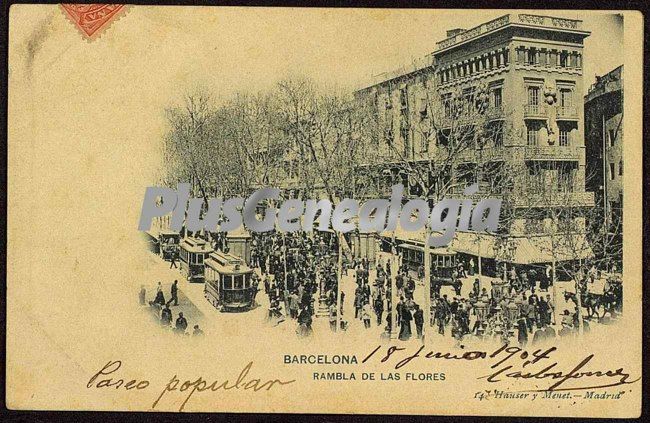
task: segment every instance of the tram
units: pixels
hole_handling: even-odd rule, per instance
[[[199,238],[188,237],[182,240],[179,246],[180,258],[180,269],[183,274],[185,274],[189,282],[204,282],[204,272],[205,266],[204,261],[213,250],[208,242]]]
[[[258,287],[253,280],[253,270],[245,264],[244,260],[234,255],[218,251],[210,254],[208,259],[205,262],[205,277],[204,296],[214,307],[224,312],[233,311],[246,311],[253,307]]]
[[[453,280],[453,273],[457,266],[456,252],[447,248],[430,248],[431,264],[431,281],[432,285],[454,285],[456,281]],[[424,249],[422,246],[404,243],[398,246],[398,253],[401,254],[403,262],[408,265],[409,269],[415,270],[420,268],[423,264],[424,258]]]
[[[163,260],[171,260],[179,251],[180,235],[178,232],[166,230],[161,230],[158,236],[159,253]]]

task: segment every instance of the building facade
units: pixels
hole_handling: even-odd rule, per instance
[[[463,253],[499,261],[523,264],[550,262],[551,235],[558,234],[557,219],[570,218],[574,232],[585,232],[585,219],[582,211],[594,206],[593,193],[586,190],[583,94],[583,41],[589,34],[578,20],[526,14],[508,14],[470,29],[452,29],[447,32],[447,38],[437,43],[435,50],[420,61],[396,71],[378,76],[372,84],[356,92],[356,98],[374,102],[386,135],[380,148],[385,152],[385,164],[408,163],[405,168],[436,173],[428,179],[446,179],[444,194],[460,194],[458,189],[478,181],[482,197],[500,195],[508,198],[509,216],[502,226],[503,234],[478,240],[471,234],[459,234],[452,247]],[[585,258],[591,254],[586,247],[559,255],[565,260]],[[431,200],[440,199],[439,189],[425,192],[410,183],[412,196],[428,195]],[[401,180],[407,182],[410,177],[407,170]]]
[[[597,197],[597,203],[603,210],[604,215],[611,223],[622,217],[623,183],[623,65],[604,75],[596,78],[596,82],[592,85],[584,99],[587,156],[586,160],[586,172],[589,176],[587,185],[588,189],[596,193]]]

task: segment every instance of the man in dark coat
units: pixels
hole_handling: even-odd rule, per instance
[[[170,269],[172,268],[176,268],[178,267],[176,263],[177,258],[178,256],[178,254],[175,250],[172,254],[171,260]]]
[[[178,288],[177,286],[178,282],[176,279],[171,286],[171,297],[169,301],[169,303],[174,302],[174,306],[178,306]]]
[[[381,296],[381,294],[380,294],[375,297],[374,304],[373,303],[375,314],[376,312],[377,320],[377,325],[380,326],[381,324],[383,311],[384,309],[383,300]]]
[[[418,304],[415,304],[415,310],[413,314],[413,318],[415,323],[417,336],[420,340],[422,337],[423,326],[424,322],[423,311],[419,306]]]
[[[518,335],[518,341],[521,348],[525,347],[528,341],[528,328],[527,319],[523,317],[522,317],[517,321]]]

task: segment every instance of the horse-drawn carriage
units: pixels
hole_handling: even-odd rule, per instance
[[[452,286],[459,291],[461,282],[458,276],[454,277],[454,273],[457,269],[457,253],[447,248],[429,248],[431,269],[431,290],[432,296],[439,291],[441,286]],[[398,252],[401,254],[403,263],[411,270],[417,270],[423,266],[424,258],[424,249],[422,246],[405,243],[398,246]]]
[[[599,272],[598,275],[590,276],[583,278],[579,284],[580,300],[581,306],[586,309],[588,318],[603,318],[609,312],[611,317],[615,317],[622,312],[623,300],[623,295],[622,278],[620,273],[609,273]],[[571,301],[578,306],[578,298],[575,291],[571,291],[565,290],[564,295],[566,301]]]

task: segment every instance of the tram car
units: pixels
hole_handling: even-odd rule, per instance
[[[178,253],[179,253],[180,235],[178,232],[166,230],[162,230],[159,234],[158,237],[159,255],[165,260],[170,260]]]
[[[189,282],[196,282],[200,283],[204,281],[205,260],[213,250],[209,243],[202,239],[189,237],[182,240],[179,246],[180,260],[180,270],[187,278]]]
[[[209,258],[205,262],[205,277],[204,296],[214,307],[224,312],[233,311],[245,311],[250,309],[254,306],[255,296],[258,288],[253,280],[253,269],[247,266],[242,258],[226,253],[217,251],[210,254]]]
[[[456,252],[447,248],[430,248],[429,251],[431,258],[431,276],[432,284],[439,285],[454,285],[454,281],[452,275],[457,266]],[[407,243],[398,245],[398,252],[402,257],[403,263],[407,264],[410,270],[417,270],[423,265],[424,257],[424,247]]]

